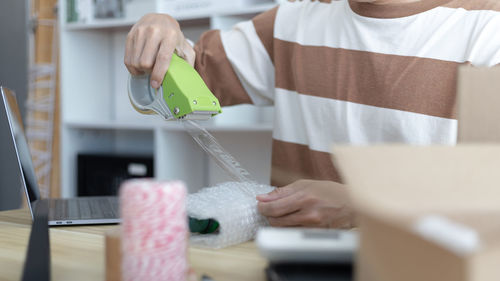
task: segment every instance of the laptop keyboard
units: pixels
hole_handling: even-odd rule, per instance
[[[105,219],[119,218],[118,201],[116,197],[78,197],[80,198],[62,199],[50,199],[50,210],[49,215],[50,220],[74,220]]]

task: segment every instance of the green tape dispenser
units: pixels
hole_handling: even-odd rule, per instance
[[[213,116],[222,112],[218,99],[213,94],[208,88],[201,77],[191,65],[177,55],[173,54],[170,66],[164,78],[162,85],[159,89],[155,89],[150,86],[150,75],[134,76],[130,76],[129,81],[128,89],[130,101],[135,109],[139,112],[145,114],[157,114],[162,116],[166,120],[175,120],[179,119],[196,120],[206,120]]]

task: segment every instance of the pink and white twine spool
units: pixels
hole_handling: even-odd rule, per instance
[[[131,180],[124,183],[120,191],[120,203],[122,222],[122,275],[124,281],[139,281],[162,280],[175,281],[186,280],[187,264],[186,250],[188,232],[185,202],[186,198],[186,188],[182,182],[159,182],[149,179],[144,180]]]

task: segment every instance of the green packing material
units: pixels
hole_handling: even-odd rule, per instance
[[[191,233],[208,234],[214,233],[218,231],[219,227],[219,223],[215,220],[211,219],[197,219],[190,217],[189,218],[189,228]]]

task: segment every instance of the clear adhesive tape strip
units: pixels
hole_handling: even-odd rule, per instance
[[[256,182],[251,179],[250,174],[247,170],[243,168],[239,162],[230,154],[222,148],[215,138],[205,129],[198,124],[198,123],[191,120],[183,120],[182,123],[185,129],[200,146],[204,151],[208,153],[218,166],[224,170],[234,180],[241,182]]]

